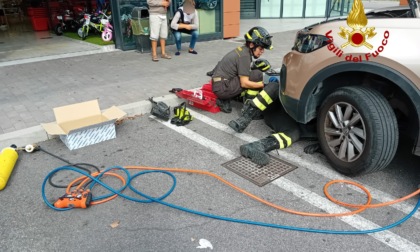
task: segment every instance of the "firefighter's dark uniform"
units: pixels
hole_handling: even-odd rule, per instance
[[[256,97],[246,104],[241,117],[236,120],[229,121],[229,126],[237,132],[241,132],[245,129],[255,116],[261,113],[264,115],[265,122],[275,133],[263,139],[247,144],[241,145],[240,150],[241,154],[246,157],[251,159],[255,164],[264,165],[269,162],[269,157],[266,153],[274,149],[281,149],[289,147],[293,143],[299,140],[301,136],[300,124],[297,122],[287,114],[279,100],[279,83],[274,83],[269,83],[258,93]]]
[[[241,46],[236,48],[224,56],[221,61],[217,64],[214,70],[212,77],[212,90],[215,95],[220,99],[225,100],[229,100],[237,97],[242,94],[244,90],[241,86],[240,80],[240,76],[249,76],[250,81],[258,82],[263,80],[263,73],[259,70],[250,70],[250,66],[252,61],[252,54],[247,46]],[[254,91],[256,95],[257,92]]]
[[[289,147],[292,143],[297,141],[300,137],[299,124],[292,118],[288,115],[281,104],[279,100],[279,83],[268,83],[264,88],[256,97],[252,100],[256,107],[261,110],[264,116],[265,123],[276,133],[272,135],[279,141],[279,147],[284,148]]]
[[[229,121],[229,126],[238,133],[242,132],[249,124],[254,119],[259,118],[263,113],[266,124],[273,129],[275,133],[263,139],[247,144],[241,146],[240,149],[242,155],[249,158],[255,163],[262,165],[269,163],[269,157],[266,153],[271,150],[281,148],[285,148],[289,146],[300,138],[300,133],[298,124],[285,112],[279,100],[279,83],[268,83],[262,90],[250,90],[255,92],[253,98],[246,100],[241,117],[235,120]],[[261,70],[251,70],[253,50],[246,46],[241,46],[230,52],[217,64],[212,77],[213,85],[213,91],[219,99],[229,100],[242,94],[244,90],[240,84],[240,76],[248,76],[251,81],[258,82],[263,80],[263,75]],[[263,27],[253,27],[244,36],[246,43],[253,43],[257,47],[259,46],[265,49],[272,49],[271,43],[271,36]],[[270,63],[257,64],[259,69],[268,69]]]

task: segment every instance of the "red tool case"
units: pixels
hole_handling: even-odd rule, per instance
[[[208,111],[212,113],[216,113],[220,112],[220,108],[216,105],[216,101],[217,97],[212,91],[212,83],[211,81],[208,83],[203,85],[202,88],[198,89],[188,90],[183,90],[175,93],[178,97],[184,99],[188,100],[188,104],[198,108],[201,109]]]

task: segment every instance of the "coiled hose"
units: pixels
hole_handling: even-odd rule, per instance
[[[74,208],[57,208],[47,200],[45,193],[45,187],[50,178],[56,173],[64,170],[73,171],[81,174],[82,176],[73,181],[67,186],[66,193],[69,193],[73,187],[82,188],[90,184],[90,190],[96,185],[100,185],[110,191],[110,193],[96,198],[92,198],[92,205],[103,203],[119,196],[132,201],[140,203],[151,203],[155,202],[178,210],[205,217],[231,222],[281,229],[298,231],[315,233],[334,234],[348,235],[355,234],[365,234],[385,231],[401,224],[413,216],[420,206],[420,198],[414,208],[408,215],[394,223],[380,228],[365,230],[337,230],[315,229],[284,225],[233,218],[211,214],[187,208],[163,201],[175,190],[176,184],[176,178],[172,172],[194,173],[213,177],[253,199],[272,207],[283,211],[304,216],[325,217],[333,217],[350,215],[359,213],[369,208],[381,207],[397,203],[408,199],[420,193],[420,189],[402,198],[388,202],[377,204],[371,204],[371,196],[368,190],[361,185],[354,182],[342,180],[335,180],[331,181],[324,186],[324,193],[329,199],[337,204],[358,209],[353,211],[344,213],[336,213],[328,214],[301,212],[288,209],[264,200],[236,186],[217,175],[206,171],[174,168],[163,168],[140,166],[125,166],[127,167],[116,166],[108,168],[100,172],[90,174],[84,170],[71,166],[63,166],[55,169],[48,174],[45,178],[42,185],[42,196],[45,203],[51,208],[58,211],[66,211]],[[173,183],[171,187],[166,193],[159,197],[152,197],[136,189],[131,184],[131,180],[148,173],[161,173],[167,175],[172,179]],[[366,193],[368,198],[365,204],[360,205],[341,202],[331,196],[328,192],[328,187],[335,183],[345,183],[354,185],[360,188]],[[102,176],[114,176],[121,180],[122,184],[120,188],[116,189],[101,181]],[[146,199],[140,199],[129,196],[123,192],[127,187],[135,193]],[[119,170],[126,174],[126,178],[112,171]],[[131,175],[128,169],[142,170]]]

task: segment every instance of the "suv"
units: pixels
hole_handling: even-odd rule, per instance
[[[419,126],[420,122],[420,54],[418,38],[420,37],[420,22],[419,9],[415,0],[411,0],[408,7],[401,6],[373,11],[365,13],[361,1],[355,0],[348,17],[325,21],[305,28],[297,33],[294,45],[291,51],[284,56],[280,77],[280,99],[287,113],[297,121],[306,124],[316,119],[317,134],[321,148],[330,163],[337,171],[349,175],[378,171],[386,167],[393,159],[397,149],[400,135],[407,134],[412,140],[414,154],[420,156]]]

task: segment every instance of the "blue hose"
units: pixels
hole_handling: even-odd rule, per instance
[[[117,194],[119,196],[132,201],[140,203],[150,203],[155,202],[182,211],[205,217],[231,222],[252,225],[281,229],[306,232],[314,233],[335,234],[347,235],[375,233],[390,229],[403,223],[413,216],[420,206],[420,198],[419,200],[414,208],[408,215],[396,222],[386,226],[379,228],[367,230],[361,230],[355,231],[351,230],[345,231],[335,230],[315,229],[275,224],[242,219],[239,219],[216,215],[198,211],[162,201],[173,192],[176,186],[176,177],[171,173],[167,171],[159,171],[155,170],[141,171],[132,175],[125,168],[117,166],[106,169],[100,173],[97,177],[94,177],[82,170],[69,166],[64,166],[55,169],[48,174],[44,180],[42,186],[42,196],[46,204],[51,208],[58,211],[64,211],[74,209],[72,208],[57,208],[47,200],[45,193],[45,186],[49,178],[59,171],[64,170],[69,170],[77,172],[89,178],[93,181],[89,188],[93,188],[97,184],[102,186],[112,193],[92,199],[93,200],[103,199]],[[169,190],[163,195],[159,197],[152,197],[135,189],[131,184],[131,181],[135,178],[148,173],[162,173],[172,177],[173,184]],[[102,182],[100,179],[105,173],[112,170],[121,170],[126,173],[127,179],[126,185],[117,190]],[[128,186],[133,192],[146,199],[140,199],[125,195],[122,191]]]

